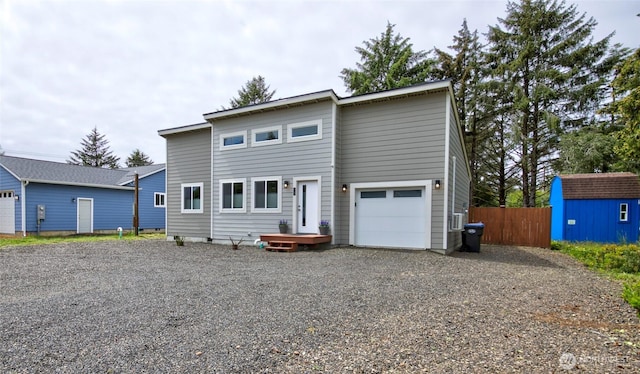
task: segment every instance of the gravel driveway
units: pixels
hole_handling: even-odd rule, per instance
[[[251,246],[233,252],[229,247],[191,243],[179,248],[172,242],[150,240],[68,244],[0,249],[0,372],[89,372],[93,373],[168,372],[258,372],[262,373],[345,372],[559,372],[565,370],[591,372],[640,371],[640,329],[636,312],[620,298],[621,286],[596,275],[563,254],[542,249],[483,246],[481,253],[460,253],[447,257],[429,252],[346,248],[288,253],[267,252]]]

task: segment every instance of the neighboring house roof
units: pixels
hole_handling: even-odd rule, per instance
[[[89,186],[94,187],[132,189],[129,187],[121,187],[125,184],[130,183],[133,179],[136,170],[141,178],[165,169],[165,164],[152,165],[134,168],[120,169],[109,169],[76,165],[40,160],[31,159],[8,156],[0,156],[0,165],[20,181],[37,182],[55,184]]]
[[[619,173],[599,173],[583,174],[561,175],[559,176],[562,182],[563,199],[605,199],[628,198],[640,198],[640,180],[637,175],[627,172]]]
[[[121,179],[118,184],[123,185],[134,182],[135,174],[137,173],[140,179],[144,178],[162,171],[165,170],[165,164],[152,164],[154,165],[141,166],[130,168],[117,169],[120,171],[126,171],[126,174]]]

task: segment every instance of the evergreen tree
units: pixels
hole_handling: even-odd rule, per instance
[[[629,171],[640,175],[640,47],[618,67],[615,78],[612,83],[614,94],[614,100],[611,104],[609,110],[612,113],[618,115],[623,127],[616,135],[616,143],[614,147],[614,151],[619,158],[619,162],[616,166],[618,170],[625,171]]]
[[[611,50],[608,57],[604,61],[598,74],[611,83],[600,88],[601,103],[607,100],[611,101],[592,116],[591,121],[586,121],[584,126],[573,129],[568,129],[560,138],[559,145],[560,155],[554,168],[564,173],[603,173],[615,170],[620,160],[619,156],[614,151],[617,133],[624,127],[619,114],[614,108],[617,94],[614,89],[614,80],[618,66],[628,54],[629,50],[616,43]]]
[[[563,135],[559,144],[560,153],[559,164],[556,168],[564,173],[603,173],[610,172],[613,168],[616,158],[614,151],[615,141],[615,135],[603,133],[597,126],[588,126],[575,131],[570,132]]]
[[[153,160],[150,159],[148,155],[136,148],[129,156],[126,161],[126,166],[130,168],[130,167],[145,166],[153,164]]]
[[[81,141],[82,149],[71,152],[71,155],[67,161],[68,164],[70,164],[115,169],[119,167],[119,158],[113,155],[112,151],[109,148],[108,141],[105,136],[99,133],[96,126],[94,127],[91,132]]]
[[[488,115],[491,111],[487,109],[486,92],[487,87],[483,80],[487,73],[483,65],[483,47],[479,41],[477,30],[470,32],[465,18],[459,31],[453,38],[454,44],[448,47],[457,53],[453,55],[434,47],[437,63],[432,73],[433,77],[440,79],[451,79],[453,87],[458,115],[466,135],[465,139],[471,172],[470,204],[475,206],[480,205],[492,205],[486,194],[486,188],[481,194],[479,183],[490,180],[495,180],[495,178],[487,179],[489,172],[485,166],[486,156],[493,157],[497,154],[482,155],[483,151],[490,146],[486,143],[495,140],[490,128],[492,118]]]
[[[521,186],[524,206],[536,206],[536,192],[543,181],[541,177],[550,166],[558,147],[559,136],[566,130],[583,126],[591,121],[601,100],[606,80],[603,73],[606,69],[606,59],[612,34],[597,42],[592,42],[592,34],[597,22],[592,18],[586,18],[585,14],[579,15],[575,5],[565,6],[564,2],[552,0],[523,0],[507,3],[507,16],[498,20],[501,25],[491,26],[487,35],[489,43],[489,62],[493,69],[494,79],[503,84],[512,97],[513,108],[509,118],[518,146],[515,158],[521,171]]]
[[[230,104],[231,108],[235,108],[267,102],[271,100],[276,91],[269,91],[270,87],[265,82],[265,78],[259,75],[246,82],[244,86],[238,91],[238,97],[235,97],[230,100]]]
[[[394,33],[394,25],[388,22],[386,29],[379,37],[363,42],[364,46],[354,48],[360,56],[360,60],[355,69],[343,68],[340,76],[343,80],[348,91],[356,95],[387,90],[425,82],[429,76],[434,61],[428,58],[427,52],[423,51],[414,52],[409,38],[404,38],[399,34]]]

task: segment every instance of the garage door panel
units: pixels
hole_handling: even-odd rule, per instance
[[[0,233],[7,234],[15,234],[15,199],[13,191],[0,191]]]
[[[393,189],[387,189],[385,195],[378,191],[365,191],[356,194],[357,203],[355,229],[355,244],[365,246],[420,248],[426,248],[426,209],[424,188],[416,190],[403,190],[399,193]]]

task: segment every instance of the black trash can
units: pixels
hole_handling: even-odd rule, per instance
[[[484,224],[481,222],[477,223],[469,223],[464,225],[464,231],[462,236],[463,246],[463,250],[471,252],[480,252],[480,243],[484,228]]]

